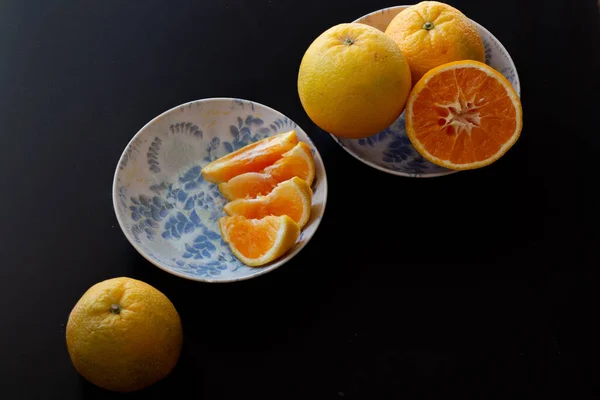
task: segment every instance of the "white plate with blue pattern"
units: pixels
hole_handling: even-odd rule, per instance
[[[340,138],[332,135],[333,139],[355,158],[372,167],[391,174],[407,177],[437,177],[446,175],[456,172],[436,165],[423,158],[412,145],[405,131],[405,116],[404,111],[395,122],[389,127],[375,135],[362,139],[352,139]],[[486,59],[486,63],[504,75],[520,96],[520,83],[516,68],[509,54],[502,44],[486,29],[473,20],[484,42]],[[361,17],[354,21],[372,26],[384,32],[394,16],[409,6],[403,5],[382,9]]]
[[[126,237],[138,252],[155,265],[172,274],[188,279],[206,282],[234,282],[259,276],[275,269],[289,260],[307,244],[317,229],[324,213],[327,196],[327,180],[323,162],[316,148],[306,133],[289,118],[275,110],[260,104],[244,100],[224,98],[214,98],[189,102],[167,111],[146,124],[133,138],[125,149],[117,166],[113,184],[113,202],[118,222]],[[263,267],[255,268],[245,266],[232,253],[221,237],[218,220],[224,214],[222,210],[227,201],[221,195],[217,186],[204,180],[199,170],[211,161],[255,141],[293,129],[300,140],[310,145],[315,160],[316,172],[313,187],[313,201],[310,220],[304,227],[296,245],[281,258]]]

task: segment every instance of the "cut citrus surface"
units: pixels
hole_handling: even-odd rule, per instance
[[[225,182],[238,175],[249,172],[258,172],[277,161],[286,152],[292,149],[298,142],[295,131],[294,130],[269,137],[250,144],[234,152],[228,154],[208,164],[201,170],[205,180],[214,183],[218,183]]]
[[[300,227],[289,216],[268,216],[261,219],[250,219],[240,216],[229,216],[220,218],[219,222],[223,240],[229,244],[231,250],[237,258],[245,264],[254,267],[263,265],[275,260],[281,256],[294,246],[300,234]]]
[[[518,95],[507,80],[498,72],[485,64],[475,61],[468,60],[444,64],[429,71],[415,86],[408,100],[406,111],[406,130],[409,138],[418,152],[428,160],[436,164],[450,169],[459,170],[473,169],[485,166],[499,159],[518,140],[522,127],[522,109]]]
[[[312,191],[307,182],[297,177],[293,177],[292,179],[282,182],[266,196],[261,196],[254,199],[237,199],[225,205],[223,210],[229,215],[238,215],[253,219],[259,219],[271,215],[277,216],[286,215],[290,217],[302,228],[307,222],[310,216],[312,201]]]
[[[315,172],[315,163],[309,145],[303,142],[299,142],[296,146],[289,151],[283,154],[281,158],[272,165],[268,167],[261,173],[252,172],[239,175],[224,183],[219,184],[219,188],[221,192],[228,200],[232,200],[244,198],[254,198],[260,195],[267,195],[279,183],[295,177],[301,178],[310,186],[314,180]]]
[[[260,195],[267,195],[278,183],[271,175],[263,173],[252,172],[239,175],[224,183],[220,183],[218,186],[223,196],[230,201],[238,199],[249,198],[254,198]]]
[[[283,155],[283,157],[274,164],[264,169],[264,172],[270,175],[279,182],[282,182],[296,176],[305,181],[310,186],[312,185],[315,174],[315,166],[314,159],[311,152],[310,146],[304,142],[300,142],[292,149]]]

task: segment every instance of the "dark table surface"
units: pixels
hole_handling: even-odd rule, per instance
[[[183,320],[185,341],[179,364],[168,378],[130,398],[194,398],[217,399],[400,398],[594,398],[593,384],[598,382],[598,231],[599,92],[600,14],[596,0],[449,1],[491,31],[506,46],[519,70],[525,127],[519,141],[502,160],[484,169],[428,180],[400,178],[377,171],[353,159],[310,121],[299,103],[296,87],[297,70],[305,49],[324,29],[394,3],[387,1],[304,1],[278,0],[166,1],[4,1],[0,2],[0,126],[2,130],[0,166],[1,203],[0,286],[1,322],[0,399],[64,399],[121,397],[95,387],[80,378],[72,366],[64,343],[65,325],[71,308],[88,287],[110,277],[129,276],[150,283],[171,298]],[[255,280],[216,286],[173,277],[145,261],[126,240],[117,223],[111,202],[111,185],[116,163],[132,135],[150,119],[171,107],[195,99],[220,96],[245,98],[269,105],[295,120],[314,140],[324,160],[329,178],[329,200],[324,220],[310,244],[286,266]]]

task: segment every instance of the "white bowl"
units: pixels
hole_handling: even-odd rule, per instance
[[[315,146],[303,130],[283,114],[266,106],[245,100],[222,98],[213,98],[190,102],[168,110],[145,125],[133,138],[123,153],[117,167],[113,184],[113,204],[119,224],[125,235],[137,251],[152,263],[165,271],[184,278],[206,282],[231,282],[252,278],[276,269],[294,257],[309,241],[317,229],[324,213],[327,196],[327,180],[323,162]],[[293,129],[300,140],[310,145],[315,161],[316,173],[313,185],[313,201],[310,220],[304,227],[296,245],[282,257],[265,266],[256,268],[245,266],[231,252],[227,244],[222,240],[217,218],[224,215],[222,209],[227,201],[220,193],[217,186],[204,180],[200,172],[201,167],[213,160],[257,140]]]
[[[355,158],[372,167],[391,174],[407,177],[438,177],[457,172],[436,165],[423,158],[412,145],[405,131],[405,114],[403,113],[392,125],[381,132],[363,139],[350,139],[342,138],[331,135],[336,142]],[[486,29],[476,22],[472,21],[478,30],[485,46],[486,63],[504,75],[512,85],[520,96],[520,83],[516,68],[509,54],[502,44]],[[409,6],[403,5],[382,9],[363,16],[354,21],[375,27],[383,32],[395,16]]]

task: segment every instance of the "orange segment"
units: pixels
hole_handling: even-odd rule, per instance
[[[265,195],[271,192],[272,190],[278,183],[273,177],[268,174],[252,172],[239,175],[224,183],[220,183],[218,186],[223,196],[230,201],[233,200],[247,198],[254,198],[260,195]]]
[[[258,172],[277,161],[286,152],[293,148],[298,142],[295,131],[292,131],[269,137],[248,145],[236,151],[226,155],[210,163],[201,169],[205,180],[214,183],[218,183],[225,182],[238,175],[249,172]]]
[[[231,250],[238,259],[249,266],[261,266],[278,258],[295,245],[300,233],[300,227],[289,217],[284,215],[279,217],[273,216],[267,216],[261,219],[248,219],[241,216],[220,217],[219,222],[223,240],[229,244]]]
[[[306,181],[296,177],[281,183],[270,193],[266,196],[262,196],[254,199],[237,199],[225,205],[224,210],[228,215],[238,215],[253,219],[262,218],[266,216],[272,215],[276,216],[287,215],[293,219],[301,228],[306,224],[310,216],[312,200],[312,191]]]
[[[295,176],[305,181],[310,186],[312,185],[315,174],[315,165],[311,150],[309,145],[303,142],[299,142],[295,147],[283,155],[283,157],[274,164],[264,169],[264,172],[270,175],[279,182],[282,182]]]
[[[259,195],[267,195],[279,183],[290,179],[295,176],[305,180],[308,185],[311,186],[315,175],[315,163],[309,145],[303,142],[299,142],[296,146],[286,153],[278,160],[274,164],[269,166],[261,173],[252,172],[239,175],[224,183],[219,184],[219,188],[223,195],[229,200],[233,200],[243,198],[253,198]]]
[[[468,60],[444,64],[429,71],[415,86],[408,100],[406,112],[406,130],[409,138],[418,152],[431,162],[450,169],[463,170],[483,167],[499,159],[518,140],[522,127],[522,110],[519,98],[509,82],[497,71],[483,63]]]

